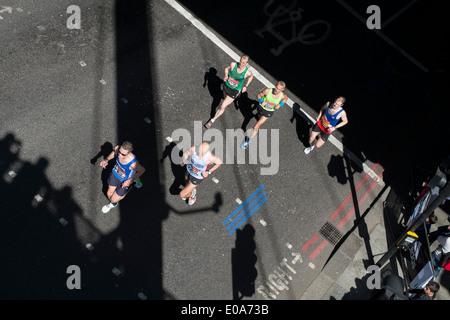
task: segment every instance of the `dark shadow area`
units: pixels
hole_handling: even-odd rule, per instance
[[[428,1],[418,1],[380,30],[382,36],[370,29],[352,13],[358,14],[363,19],[368,17],[366,10],[371,3],[366,1],[348,0],[344,1],[354,12],[348,10],[337,1],[332,1],[325,4],[311,1],[281,0],[243,1],[232,0],[228,2],[182,0],[178,1],[215,32],[222,36],[241,52],[250,56],[249,64],[255,63],[273,78],[285,80],[288,89],[318,113],[323,104],[341,94],[347,98],[344,108],[347,112],[350,124],[338,130],[346,137],[345,147],[361,160],[379,164],[385,169],[384,182],[392,181],[397,175],[402,175],[402,169],[415,161],[418,149],[425,147],[421,152],[434,154],[435,150],[429,150],[430,142],[418,141],[431,135],[438,146],[450,140],[448,130],[443,126],[436,123],[437,119],[447,119],[450,115],[445,83],[449,82],[449,61],[446,57],[450,44],[449,31],[445,24],[445,10],[441,10],[442,3],[436,0]],[[406,4],[382,1],[383,7],[382,20],[394,17]],[[300,141],[306,144],[308,135],[302,122],[297,131]],[[240,22],[230,25],[229,16]],[[417,24],[417,16],[421,17],[422,23]],[[395,184],[391,188],[403,187]],[[239,7],[239,13],[233,8]],[[425,72],[421,65],[427,67]]]
[[[117,105],[117,127],[118,145],[126,140],[131,141],[134,145],[134,151],[139,162],[146,168],[146,172],[141,178],[144,186],[140,189],[131,191],[120,203],[120,224],[114,232],[122,241],[122,253],[120,257],[120,261],[122,268],[122,286],[119,290],[121,299],[135,299],[140,290],[151,300],[165,299],[162,284],[162,245],[161,224],[168,214],[168,208],[164,201],[164,196],[160,174],[156,139],[157,131],[154,124],[158,122],[156,111],[153,102],[153,37],[149,12],[150,8],[145,0],[128,1],[122,0],[115,0],[116,42],[117,102],[125,97],[128,101],[127,106]],[[145,117],[151,120],[151,124],[144,121]]]
[[[21,160],[20,155],[21,142],[16,140],[13,134],[9,134],[0,141],[0,164],[2,175],[0,181],[0,213],[2,222],[0,226],[0,251],[3,257],[0,262],[0,299],[20,299],[30,300],[39,299],[85,299],[114,298],[118,280],[111,272],[110,266],[112,264],[110,259],[99,259],[95,252],[90,252],[78,239],[75,226],[75,220],[84,213],[73,198],[71,186],[65,186],[60,189],[54,188],[46,177],[46,170],[50,164],[46,158],[39,158],[35,163]],[[66,270],[71,265],[79,266],[81,274],[80,288],[70,290],[65,284],[71,273]],[[115,252],[108,243],[108,252]]]
[[[256,100],[250,99],[247,92],[243,93],[241,93],[234,101],[234,103],[236,110],[240,110],[241,113],[244,118],[241,128],[244,132],[247,130],[247,126],[253,118],[257,121],[258,119],[257,112],[253,113],[255,109],[256,110],[258,103]]]
[[[216,112],[216,110],[224,96],[222,88],[223,81],[217,74],[217,69],[211,67],[208,72],[205,73],[203,87],[207,87],[210,94],[213,99],[211,104],[210,113],[210,118],[213,118]]]
[[[91,159],[91,164],[95,165],[96,164],[98,159],[101,158],[102,158],[102,160],[106,157],[113,151],[113,147],[114,147],[111,142],[106,142],[100,147],[100,151]]]
[[[337,182],[343,185],[347,183],[347,178],[346,169],[344,163],[344,157],[340,155],[331,155],[330,161],[327,166],[329,175],[332,177],[337,179]],[[355,196],[354,194],[351,195]],[[350,181],[350,176],[349,179]]]
[[[93,166],[98,165],[99,159],[101,161],[109,155],[113,150],[114,146],[109,142],[105,142],[100,148],[100,150],[90,161]],[[107,200],[107,193],[108,187],[107,180],[109,176],[110,172],[114,165],[114,161],[110,161],[107,166],[105,170],[102,170],[101,176],[102,188],[102,192],[105,196]]]
[[[298,103],[294,103],[292,112],[292,116],[290,120],[291,124],[292,122],[293,124],[295,119],[296,130],[298,138],[303,144],[304,147],[309,147],[309,143],[310,129],[314,124],[308,118],[301,109],[300,105]]]
[[[242,230],[238,229],[236,231],[236,244],[231,253],[233,296],[233,300],[243,300],[244,297],[250,297],[254,295],[255,291],[255,282],[257,275],[257,271],[255,265],[257,261],[257,257],[255,253],[256,245],[254,238],[255,234],[255,230],[253,226],[247,223]]]
[[[179,149],[173,141],[165,147],[163,154],[160,160],[161,165],[167,157],[170,162],[171,170],[174,177],[174,180],[172,184],[169,189],[170,195],[179,195],[180,191],[185,185],[185,168],[179,165],[175,164],[171,157],[174,148],[178,148],[178,154],[181,158],[183,151]]]

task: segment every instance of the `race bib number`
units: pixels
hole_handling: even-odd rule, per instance
[[[119,165],[116,165],[114,168],[115,173],[120,177],[120,178],[125,179],[126,174],[125,173],[122,168],[121,169]]]
[[[322,115],[321,122],[322,126],[327,129],[328,129],[329,125],[330,125],[330,121],[327,120],[325,114],[323,117]]]
[[[232,88],[235,89],[239,86],[240,82],[230,77],[227,80],[228,85]]]
[[[275,110],[275,108],[276,104],[272,102],[270,102],[266,100],[266,103],[264,107],[268,109]]]
[[[188,167],[190,171],[196,174],[199,174],[200,172],[201,171],[193,166],[194,165],[189,164]]]

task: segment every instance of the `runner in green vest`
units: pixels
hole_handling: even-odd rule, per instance
[[[253,79],[253,75],[248,66],[248,62],[249,58],[247,55],[243,55],[241,58],[239,63],[233,62],[225,68],[225,76],[223,79],[224,82],[223,87],[224,99],[220,107],[216,112],[214,117],[209,120],[205,125],[206,129],[210,129],[215,120],[221,116],[224,112],[227,106],[231,104],[239,95],[241,92],[243,93],[247,91],[247,88]],[[244,84],[245,78],[247,81],[245,85]]]
[[[250,137],[245,137],[245,141],[242,143],[241,148],[247,149],[251,139],[255,137],[257,134],[261,125],[269,118],[272,117],[273,113],[281,107],[286,103],[288,99],[287,95],[283,93],[286,85],[283,81],[278,81],[275,88],[267,88],[260,92],[257,97],[259,103],[258,108],[258,114],[259,118],[253,129],[252,133]]]

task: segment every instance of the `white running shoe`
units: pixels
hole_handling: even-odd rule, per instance
[[[196,199],[196,189],[194,188],[192,192],[190,197],[189,198],[188,203],[189,205],[193,205],[195,203]]]
[[[103,213],[107,213],[113,208],[117,206],[118,205],[116,202],[116,205],[114,205],[111,203],[108,204],[104,206],[103,205],[102,211]]]
[[[314,146],[306,148],[305,147],[304,152],[305,154],[309,154],[314,148]]]

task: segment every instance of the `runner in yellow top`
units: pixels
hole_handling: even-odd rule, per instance
[[[221,116],[224,112],[227,106],[231,104],[239,95],[242,92],[246,92],[249,85],[253,79],[253,75],[248,66],[248,62],[249,58],[247,55],[243,55],[241,58],[239,63],[233,62],[225,68],[225,76],[223,79],[224,82],[223,87],[224,99],[220,107],[216,112],[215,116],[206,123],[205,126],[208,130],[211,127],[215,120]],[[245,78],[247,81],[245,85],[244,84]]]
[[[287,95],[283,93],[286,85],[283,81],[279,81],[274,88],[267,88],[260,92],[257,97],[259,103],[258,108],[258,114],[259,118],[253,129],[252,133],[250,137],[246,137],[244,142],[240,148],[247,149],[250,140],[256,136],[258,132],[260,127],[268,118],[272,117],[273,113],[281,107],[286,103],[288,99]]]

